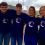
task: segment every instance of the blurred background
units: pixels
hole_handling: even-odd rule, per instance
[[[28,9],[30,6],[34,6],[36,9],[36,15],[39,15],[38,11],[39,11],[40,6],[45,5],[45,0],[0,0],[0,4],[2,2],[7,2],[9,6],[10,9],[15,9],[15,5],[18,3],[21,3],[23,6],[23,12],[26,12],[27,14]]]
[[[2,2],[7,2],[9,4],[10,8],[13,8],[14,9],[16,4],[19,3],[21,3],[23,6],[23,10],[28,10],[26,9],[30,7],[28,6],[35,6],[36,10],[39,10],[39,7],[43,5],[45,5],[45,0],[0,0],[0,4]]]
[[[15,9],[15,5],[18,3],[21,3],[23,6],[23,10],[28,10],[29,6],[33,6],[37,9],[35,10],[38,11],[40,7],[40,6],[45,5],[45,0],[0,0],[0,4],[2,2],[7,2],[9,6],[11,9]]]

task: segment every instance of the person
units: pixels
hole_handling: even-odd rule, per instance
[[[22,6],[20,3],[16,4],[16,20],[13,21],[17,23],[13,25],[15,25],[13,29],[14,30],[13,34],[12,43],[11,41],[12,45],[16,45],[16,41],[17,39],[17,44],[20,45],[22,45],[23,37],[23,28],[25,24],[24,18],[28,16],[28,15],[22,12]]]
[[[35,11],[35,7],[31,6],[29,8],[28,15],[29,17],[26,24],[25,33],[24,39],[25,43],[25,45],[37,45],[38,40],[37,36],[38,32],[37,19],[35,17],[36,12]]]
[[[11,27],[11,20],[14,14],[14,11],[10,9],[8,9],[8,4],[6,2],[2,2],[0,6],[0,11],[1,9],[0,14],[1,25],[1,29],[3,33],[4,43],[4,45],[9,45],[9,42],[11,34],[10,25]],[[2,40],[2,39],[1,38],[1,40]]]
[[[0,21],[0,45],[2,45],[3,39],[3,34],[2,27],[1,20]],[[1,15],[0,14],[0,19],[1,19]],[[1,8],[0,6],[0,10],[1,12]],[[1,3],[0,5],[1,7]]]
[[[40,20],[40,24],[38,25],[40,25],[39,34],[39,45],[45,45],[45,6],[41,6],[39,12],[40,16],[41,16]]]

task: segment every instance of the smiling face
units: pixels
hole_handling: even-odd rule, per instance
[[[42,6],[39,11],[40,15],[43,17],[45,17],[45,6]]]
[[[30,16],[35,16],[35,8],[34,7],[30,7],[28,12]]]
[[[6,2],[2,2],[0,5],[0,8],[1,12],[5,13],[8,9],[8,4]]]
[[[1,11],[1,12],[5,13],[8,9],[8,7],[6,6],[2,6],[0,7]]]
[[[22,11],[22,5],[21,4],[17,4],[16,7],[16,12],[20,14]]]
[[[21,13],[22,12],[22,8],[20,7],[16,7],[16,11],[17,13]]]

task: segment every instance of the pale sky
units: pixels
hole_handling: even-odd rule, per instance
[[[27,6],[28,6],[28,7],[32,5],[33,6],[35,6],[38,11],[38,9],[39,7],[45,4],[45,0],[28,0],[30,1],[26,0],[0,0],[0,3],[4,1],[11,5],[15,6],[18,2],[22,4],[23,5],[25,6],[23,6],[25,10]]]

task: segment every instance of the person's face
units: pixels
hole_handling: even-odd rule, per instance
[[[30,8],[29,11],[29,15],[31,16],[35,16],[35,12],[33,8]]]
[[[0,6],[1,13],[2,12],[4,13],[8,10],[8,6]]]
[[[21,13],[22,12],[22,8],[20,7],[16,7],[16,11],[17,13]]]
[[[40,13],[41,16],[45,16],[45,8],[43,8],[45,7],[41,8],[39,13]]]
[[[1,11],[1,7],[0,9]]]

